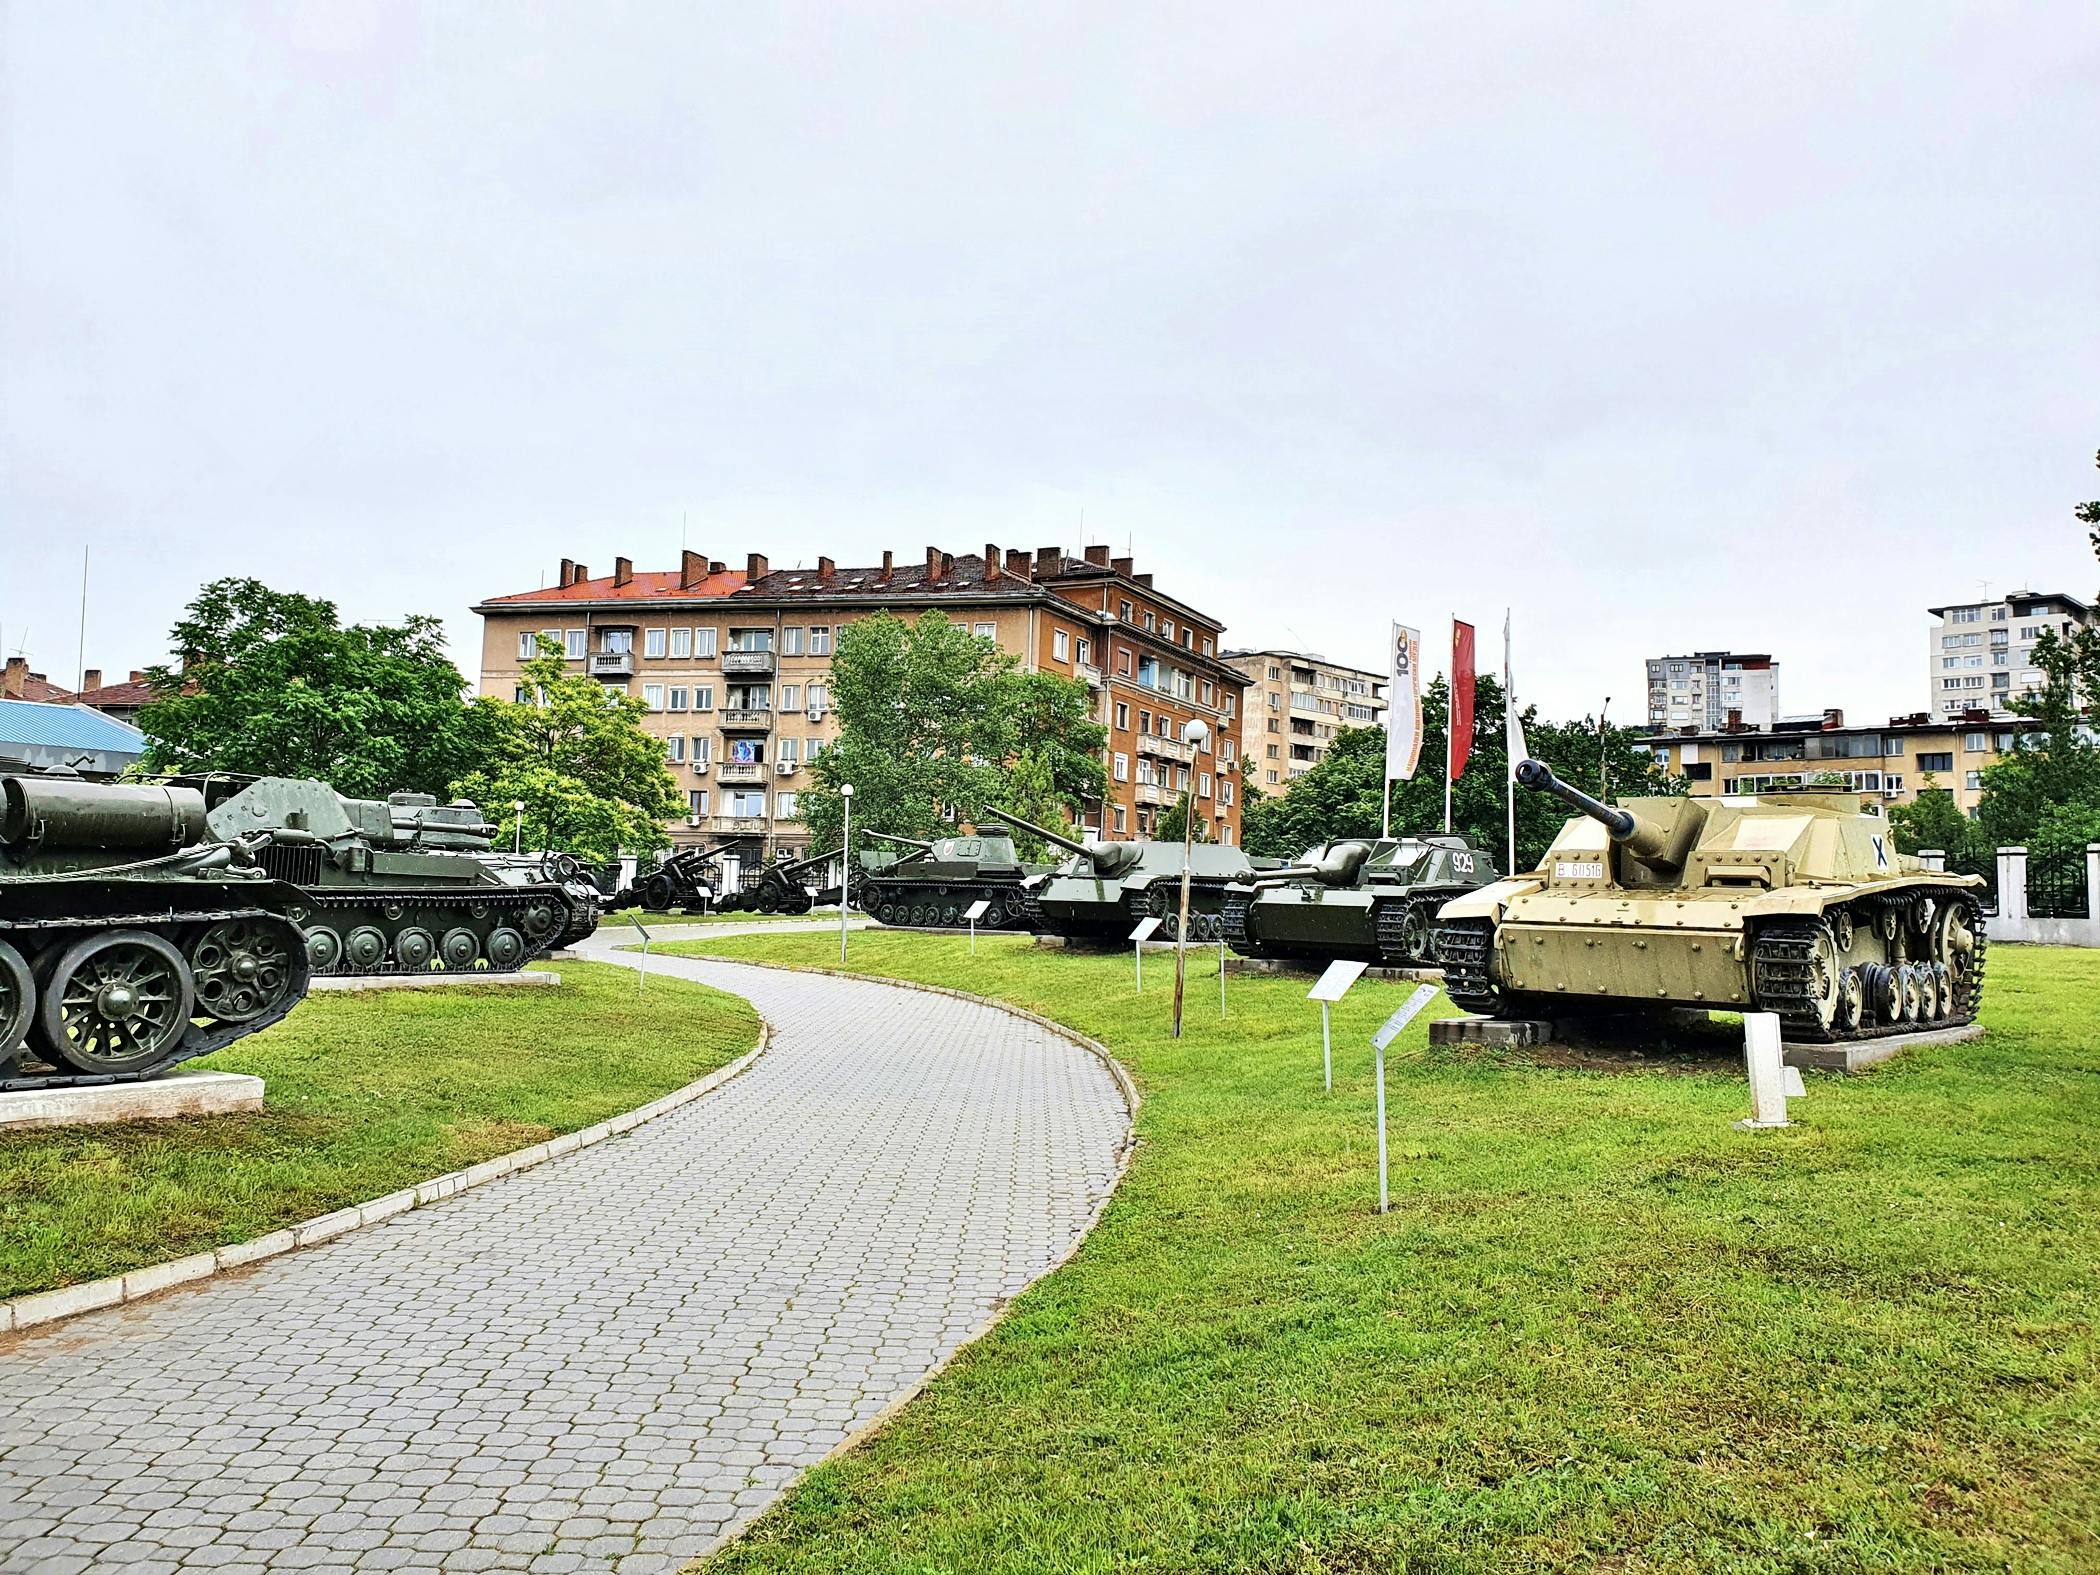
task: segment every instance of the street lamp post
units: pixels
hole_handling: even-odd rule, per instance
[[[1184,798],[1184,853],[1179,892],[1179,914],[1176,938],[1176,961],[1173,1012],[1173,1038],[1181,1038],[1189,917],[1193,831],[1195,812],[1194,790],[1197,776],[1194,755],[1200,753],[1209,736],[1209,729],[1200,719],[1191,719],[1183,729],[1183,738],[1192,748],[1188,783]]]
[[[843,811],[843,824],[841,853],[840,910],[840,961],[843,966],[847,959],[848,915],[848,889],[850,885],[851,851],[851,803],[855,788],[850,783],[841,785]]]
[[[514,853],[521,855],[522,851],[522,817],[525,806],[524,801],[514,801],[513,807],[516,822],[515,829]]]

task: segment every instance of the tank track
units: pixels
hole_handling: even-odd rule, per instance
[[[999,925],[980,924],[979,930],[1024,931],[1035,927],[1024,899],[1030,896],[1015,883],[992,884],[928,882],[920,889],[871,890],[871,910],[886,927],[951,930],[968,928],[962,914],[977,900],[992,900],[1003,912]],[[890,919],[881,919],[880,908],[893,904],[897,912]]]
[[[1223,940],[1235,951],[1245,956],[1256,957],[1264,955],[1264,948],[1249,936],[1247,920],[1252,900],[1250,895],[1228,889],[1223,897],[1220,912]]]
[[[161,1075],[176,1066],[210,1054],[277,1023],[305,998],[311,973],[303,971],[280,1004],[254,1017],[237,1022],[214,1020],[194,1021],[170,1054],[151,1067],[118,1073],[81,1073],[58,1069],[46,1075],[20,1073],[19,1058],[35,1054],[31,1045],[0,1061],[0,1092],[101,1086],[144,1081]],[[0,921],[0,936],[34,930],[146,929],[172,941],[172,932],[193,925],[208,925],[227,920],[259,921],[283,926],[292,933],[286,939],[293,968],[306,970],[306,951],[296,925],[282,914],[259,908],[230,908],[169,914],[166,910],[148,914],[101,916],[90,919]]]
[[[1436,934],[1434,916],[1443,899],[1439,898],[1394,899],[1379,901],[1374,906],[1376,940],[1381,964],[1391,966],[1434,964],[1436,957]],[[1410,950],[1406,943],[1407,918],[1418,912],[1422,922],[1423,945],[1419,952]]]
[[[433,977],[469,977],[484,971],[511,972],[557,948],[572,921],[567,895],[557,887],[478,888],[467,891],[365,890],[339,892],[304,888],[300,894],[309,911],[301,926],[310,931],[325,924],[344,944],[331,965],[315,965],[314,973],[324,977],[365,977],[411,973]],[[476,930],[477,955],[469,967],[444,967],[441,951],[428,967],[405,967],[396,957],[397,938],[412,928],[424,928],[436,939],[457,926]],[[348,942],[353,931],[368,926],[381,930],[386,942],[386,956],[376,964],[360,966],[350,960]],[[486,941],[499,927],[515,930],[524,946],[516,963],[500,968],[487,958]],[[525,909],[538,902],[553,907],[556,922],[535,937],[518,922]],[[386,917],[385,908],[400,908],[399,916]],[[486,908],[485,915],[477,917],[469,910]],[[477,965],[489,961],[487,971]]]
[[[1445,974],[1444,989],[1453,1002],[1471,1012],[1493,1016],[1503,1006],[1503,997],[1490,974],[1494,931],[1492,922],[1485,919],[1457,919],[1438,924],[1433,931],[1432,951]]]
[[[1750,963],[1753,998],[1756,1008],[1775,1012],[1781,1019],[1785,1037],[1822,1042],[1850,1042],[1973,1023],[1981,1003],[1987,946],[1980,910],[1971,898],[1960,899],[1968,909],[1975,947],[1954,1008],[1941,1017],[1865,1023],[1846,1029],[1824,1025],[1814,1004],[1815,951],[1826,920],[1798,918],[1769,921],[1758,929],[1751,941]],[[1914,894],[1908,892],[1870,899],[1882,906],[1906,907]]]

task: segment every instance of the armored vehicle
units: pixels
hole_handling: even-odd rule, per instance
[[[781,859],[762,867],[741,890],[719,901],[719,911],[799,914],[810,912],[814,903],[810,891],[804,884],[804,877],[823,870],[831,860],[837,858],[839,849],[799,860]]]
[[[579,865],[571,878],[491,851],[494,829],[471,802],[438,805],[430,795],[397,793],[384,802],[343,798],[321,781],[281,778],[242,779],[217,776],[195,779],[205,796],[211,833],[225,840],[265,833],[258,857],[267,872],[302,892],[299,920],[315,973],[337,975],[515,970],[577,932],[595,928],[599,898]]]
[[[1430,834],[1396,839],[1338,839],[1310,850],[1295,864],[1257,874],[1227,890],[1222,909],[1223,936],[1234,949],[1252,957],[1292,957],[1320,961],[1355,959],[1394,967],[1432,963],[1435,915],[1445,902],[1497,878],[1492,856],[1453,834]]]
[[[224,839],[210,832],[203,795],[182,787],[89,783],[67,776],[0,776],[0,1089],[133,1080],[226,1046],[283,1018],[306,995],[311,970],[295,916],[301,893],[270,879],[255,857],[260,838]],[[49,1072],[24,1064],[24,1056],[49,1064]]]
[[[861,855],[865,877],[858,897],[862,907],[880,922],[891,926],[951,928],[967,926],[966,911],[980,899],[990,904],[978,922],[979,929],[1030,929],[1022,883],[1030,876],[1047,872],[1052,866],[1021,863],[1009,835],[971,833],[927,841],[885,833],[868,834],[913,850],[897,857],[873,849]]]
[[[1122,940],[1147,916],[1163,920],[1159,934],[1170,939],[1179,935],[1179,904],[1183,846],[1180,842],[1079,840],[1046,829],[989,806],[984,812],[1071,855],[1053,870],[1024,880],[1021,901],[1031,928],[1066,937]],[[1223,932],[1220,910],[1229,882],[1253,874],[1254,866],[1239,848],[1199,842],[1189,849],[1191,939],[1213,940]]]
[[[724,843],[711,848],[687,848],[669,854],[645,875],[638,872],[635,882],[618,893],[613,900],[615,907],[635,906],[652,913],[680,911],[705,915],[720,899],[713,864],[731,845]]]
[[[1886,823],[1838,794],[1809,791],[1736,799],[1635,798],[1611,807],[1564,783],[1539,761],[1524,761],[1517,781],[1576,808],[1536,871],[1496,883],[1446,905],[1436,939],[1451,998],[1470,1010],[1506,1017],[1621,1012],[1636,1006],[1775,1012],[1790,1038],[1837,1041],[1973,1020],[1980,1004],[1986,943],[1979,898],[1981,878],[1930,871],[1894,849]]]

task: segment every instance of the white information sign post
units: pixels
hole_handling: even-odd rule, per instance
[[[1128,937],[1133,944],[1136,975],[1136,993],[1142,993],[1142,946],[1161,927],[1162,921],[1159,917],[1147,917],[1138,924]]]
[[[642,937],[641,955],[638,970],[638,997],[642,994],[645,986],[648,955],[651,936],[638,917],[629,921]]]
[[[1385,1087],[1385,1049],[1438,993],[1437,985],[1422,985],[1415,990],[1406,1003],[1387,1020],[1374,1037],[1377,1146],[1379,1173],[1379,1214],[1389,1210],[1388,1150]]]
[[[969,906],[965,913],[970,929],[970,953],[974,956],[977,923],[990,906],[989,899],[980,899]]]
[[[1325,1089],[1332,1091],[1332,1067],[1330,1014],[1331,1004],[1342,999],[1367,968],[1363,961],[1336,960],[1329,965],[1309,992],[1307,999],[1320,1002],[1321,1008],[1324,1079]]]
[[[1799,1069],[1784,1065],[1779,1017],[1773,1013],[1744,1013],[1745,1053],[1752,1108],[1751,1118],[1735,1123],[1739,1130],[1788,1127],[1787,1098],[1806,1093]]]

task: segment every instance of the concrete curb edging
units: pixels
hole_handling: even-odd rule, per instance
[[[132,1270],[117,1276],[20,1296],[0,1303],[0,1335],[44,1325],[103,1308],[133,1302],[177,1286],[250,1265],[440,1201],[620,1135],[703,1096],[747,1070],[769,1049],[773,1027],[761,1017],[758,1044],[741,1056],[692,1083],[598,1123],[369,1200],[301,1221],[261,1237]]]

